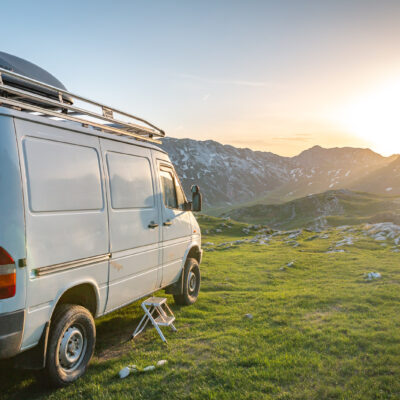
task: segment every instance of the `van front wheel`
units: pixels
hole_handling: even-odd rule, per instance
[[[190,305],[196,302],[199,294],[200,288],[200,284],[201,278],[199,265],[197,260],[193,258],[187,259],[183,273],[183,293],[174,296],[175,303],[181,305]]]
[[[85,308],[81,306],[68,304],[63,304],[57,308],[52,319],[47,352],[46,367],[46,371],[50,381],[54,386],[60,387],[65,386],[75,381],[84,374],[94,351],[96,334],[94,321],[90,312]]]

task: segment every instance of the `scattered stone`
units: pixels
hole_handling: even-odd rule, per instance
[[[345,245],[349,246],[354,244],[354,240],[352,236],[347,236],[342,240],[336,243],[336,247],[340,247]]]
[[[285,266],[290,267],[294,267],[295,266],[295,262],[293,261],[290,262],[286,264],[288,265]]]
[[[316,239],[319,238],[319,235],[313,235],[313,236],[306,238],[305,241],[311,241]]]
[[[279,270],[283,271],[287,268],[284,267],[280,267]]]
[[[385,222],[383,223],[379,223],[370,225],[368,224],[364,226],[363,231],[364,229],[364,234],[373,238],[378,241],[383,241],[393,239],[395,244],[400,244],[400,226],[389,222]]]
[[[222,231],[223,230],[216,228],[218,229],[215,229],[216,234],[217,233],[221,233]]]
[[[249,319],[253,319],[253,315],[249,313],[244,315],[246,316],[245,317]]]
[[[377,272],[371,272],[367,274],[366,275],[366,279],[369,280],[377,279],[381,278],[381,274]]]
[[[261,229],[261,225],[251,225],[247,228],[255,230]]]
[[[141,371],[146,372],[147,372],[155,370],[155,366],[153,365],[149,365],[151,366],[148,366],[142,369],[144,370]]]
[[[343,253],[346,251],[342,249],[330,249],[332,250],[328,250],[326,253],[326,254],[335,253]]]
[[[376,234],[375,239],[377,241],[385,241],[386,239],[386,237],[382,234],[381,233],[377,235]]]
[[[167,364],[167,360],[161,360],[157,362],[156,366],[160,367],[161,366],[165,366],[163,365]]]

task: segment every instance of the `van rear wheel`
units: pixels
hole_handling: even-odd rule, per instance
[[[183,305],[190,305],[196,302],[199,294],[201,278],[199,265],[197,259],[192,258],[187,259],[183,273],[183,294],[178,294],[173,296],[176,304]]]
[[[57,308],[52,319],[47,351],[46,370],[50,382],[53,386],[62,387],[74,382],[86,372],[87,366],[94,352],[96,334],[94,321],[90,312],[85,308],[81,306],[68,304],[63,304]]]

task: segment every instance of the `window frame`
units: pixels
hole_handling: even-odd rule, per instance
[[[145,156],[130,153],[119,151],[112,150],[108,150],[104,153],[105,155],[105,167],[107,168],[108,184],[110,201],[109,203],[112,210],[116,211],[139,210],[153,209],[156,208],[155,193],[155,188],[153,174],[153,169],[151,159]],[[142,159],[148,162],[151,181],[152,192],[153,204],[150,206],[142,207],[136,206],[132,207],[116,208],[113,203],[113,195],[111,175],[110,173],[111,169],[109,154],[114,155],[118,155],[134,157]]]
[[[21,139],[21,149],[22,153],[21,157],[23,158],[27,191],[27,202],[30,213],[35,214],[46,214],[69,213],[92,212],[94,213],[103,211],[105,207],[105,198],[103,182],[103,170],[100,151],[96,146],[76,141],[63,140],[57,137],[53,138],[45,136],[37,136],[33,134],[31,135],[24,135]],[[88,207],[69,209],[71,208],[54,208],[50,210],[37,209],[33,204],[34,196],[32,188],[33,176],[32,174],[34,169],[32,165],[32,159],[30,159],[28,145],[35,142],[39,142],[54,145],[64,145],[71,148],[73,146],[82,149],[92,150],[95,153],[98,176],[98,186],[101,202],[97,208],[86,208]],[[60,180],[65,174],[60,173],[57,180]]]
[[[177,204],[177,208],[167,206],[165,203],[164,198],[163,185],[162,187],[161,174],[160,177],[161,192],[162,198],[162,202],[165,208],[171,209],[174,210],[185,211],[183,207],[178,204],[178,195],[177,188],[179,188],[183,196],[184,205],[188,202],[184,191],[177,175],[175,170],[172,165],[162,163],[159,167],[159,172],[163,171],[166,172],[170,173],[173,179]]]

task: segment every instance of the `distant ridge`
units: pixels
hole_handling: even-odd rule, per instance
[[[314,229],[323,229],[329,226],[352,225],[362,223],[392,222],[400,225],[400,196],[388,196],[357,192],[343,189],[341,190],[329,191],[293,200],[283,204],[269,205],[261,204],[245,207],[238,207],[222,214],[223,218],[228,216],[235,220],[250,223],[266,224],[277,229],[293,229],[307,227]]]
[[[255,151],[222,144],[212,140],[202,141],[187,139],[164,138],[161,145],[169,154],[183,183],[184,189],[188,193],[192,184],[199,184],[204,194],[205,208],[234,206],[241,203],[248,204],[262,203],[266,204],[281,203],[312,194],[343,188],[385,194],[389,193],[400,194],[399,169],[400,160],[398,155],[384,157],[368,149],[347,147],[327,149],[317,145],[293,157],[283,157],[270,152]]]

